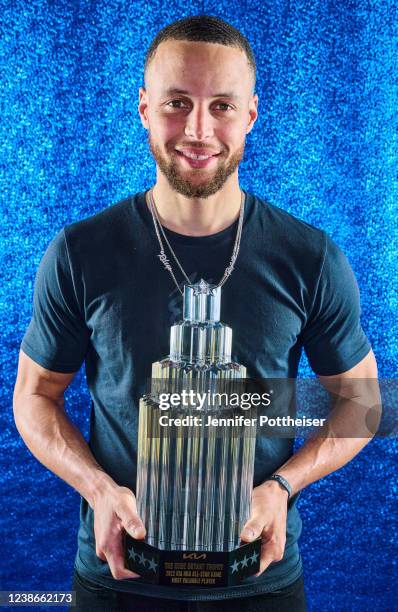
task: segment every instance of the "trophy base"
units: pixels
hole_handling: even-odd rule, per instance
[[[162,550],[148,544],[143,540],[135,540],[125,532],[125,563],[127,568],[137,573],[146,581],[153,584],[187,587],[219,587],[239,584],[243,579],[253,575],[259,572],[261,547],[261,537],[253,541],[228,552]]]

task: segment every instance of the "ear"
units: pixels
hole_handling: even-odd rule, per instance
[[[247,135],[252,129],[254,124],[257,119],[258,115],[258,94],[254,93],[251,100],[249,104],[249,122],[246,131]]]
[[[148,102],[148,97],[147,90],[143,87],[139,87],[139,97],[138,110],[142,124],[145,129],[149,129],[149,123],[147,114]]]

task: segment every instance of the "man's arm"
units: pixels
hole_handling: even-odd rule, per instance
[[[96,461],[81,433],[66,415],[64,408],[64,392],[73,379],[76,373],[60,373],[44,369],[20,350],[17,379],[15,384],[13,404],[16,427],[24,441],[34,456],[44,465],[78,491],[87,501],[94,510],[94,527],[96,543],[96,553],[104,561],[108,562],[114,578],[134,578],[138,575],[124,568],[122,545],[122,530],[126,529],[134,538],[142,538],[145,534],[144,526],[137,513],[135,496],[128,488],[118,486]]]
[[[377,380],[377,365],[374,355],[371,350],[366,357],[353,368],[341,374],[333,376],[317,376],[321,383],[331,395],[336,403],[331,416],[320,433],[308,439],[298,452],[293,455],[278,471],[291,485],[293,494],[310,484],[337,470],[349,462],[372,439],[373,435],[367,428],[370,424],[366,419],[366,414],[372,412],[374,417],[378,408],[380,418],[381,404],[380,395]]]
[[[378,418],[381,412],[380,394],[377,382],[377,365],[374,355],[371,350],[366,357],[353,368],[339,375],[318,377],[322,384],[334,398],[339,397],[335,407],[321,432],[308,439],[299,450],[275,472],[286,478],[292,488],[293,495],[308,485],[335,471],[350,461],[369,442],[373,435],[366,427],[365,417],[368,410],[378,411]],[[244,541],[250,541],[261,534],[263,539],[260,569],[259,575],[274,561],[280,561],[283,557],[286,539],[287,493],[277,481],[266,481],[253,490],[252,513],[241,534]]]

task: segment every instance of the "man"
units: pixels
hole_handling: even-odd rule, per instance
[[[138,109],[158,169],[154,189],[122,201],[89,218],[65,227],[51,242],[40,265],[36,279],[33,316],[22,343],[14,399],[15,419],[19,432],[36,458],[81,493],[81,520],[73,586],[77,593],[78,609],[121,610],[233,609],[248,610],[306,610],[301,563],[297,542],[302,527],[296,504],[300,490],[350,461],[371,438],[367,437],[345,438],[337,422],[333,436],[313,437],[294,455],[291,439],[257,440],[252,513],[241,535],[245,542],[262,535],[260,575],[246,579],[239,587],[192,589],[147,585],[143,579],[123,566],[122,530],[137,538],[145,537],[145,527],[137,514],[135,497],[138,406],[152,363],[167,355],[170,325],[182,318],[181,290],[184,282],[203,279],[216,285],[224,276],[222,320],[234,330],[233,358],[247,367],[250,376],[295,378],[303,347],[320,382],[328,389],[356,380],[377,378],[375,358],[359,323],[359,298],[356,283],[346,258],[325,233],[246,192],[239,187],[238,168],[243,156],[246,137],[258,117],[258,97],[255,91],[255,61],[248,42],[239,32],[218,18],[202,16],[183,19],[160,31],[148,51],[145,69],[145,88],[140,88]],[[64,392],[84,361],[92,402],[90,441],[87,445],[64,411]],[[239,249],[232,270],[228,269],[234,247]],[[241,245],[235,243],[242,212]],[[347,400],[359,393],[354,384]],[[277,473],[282,479],[267,479]]]

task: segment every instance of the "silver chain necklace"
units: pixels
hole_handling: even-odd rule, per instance
[[[149,205],[156,233],[160,247],[160,253],[157,255],[165,268],[171,275],[176,286],[182,296],[184,295],[177,281],[170,262],[165,252],[163,243],[161,237],[161,233],[175,261],[183,275],[187,283],[191,285],[191,282],[174,252],[167,238],[162,225],[160,221],[153,197],[153,187],[148,191],[149,199]],[[215,287],[222,287],[229,277],[234,269],[235,264],[239,251],[242,231],[244,212],[244,194],[241,189],[241,204],[238,225],[235,242],[231,258],[229,264],[226,268],[220,281]]]

